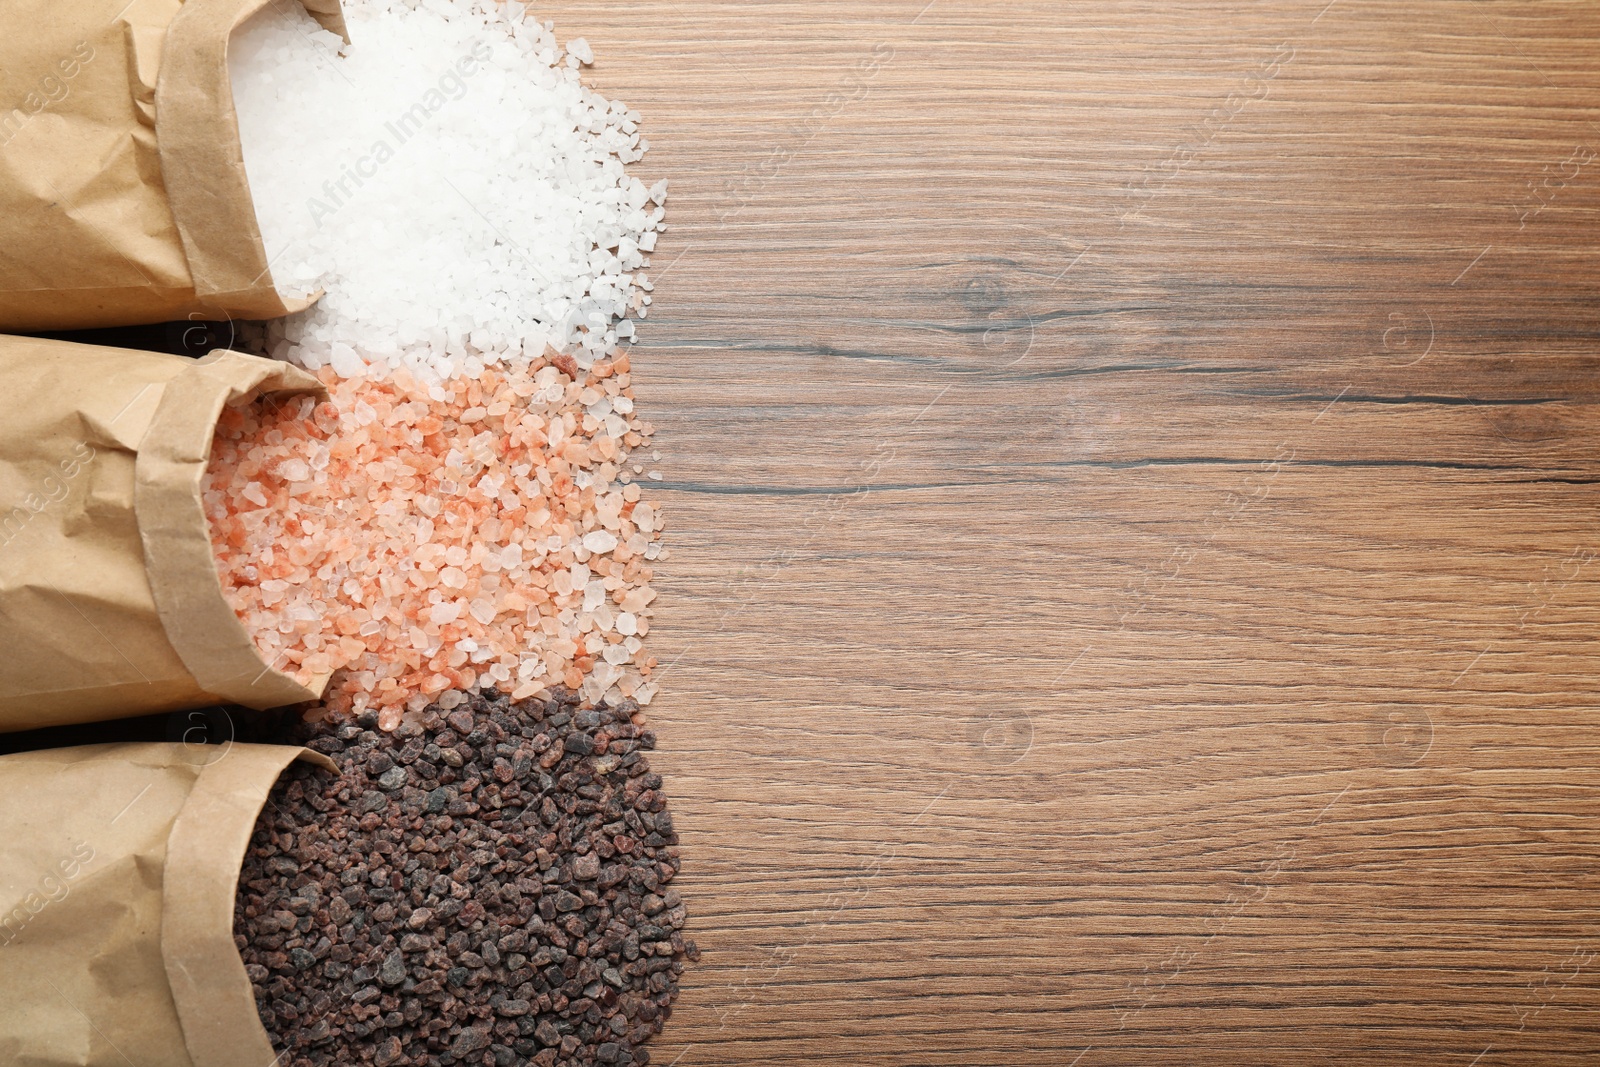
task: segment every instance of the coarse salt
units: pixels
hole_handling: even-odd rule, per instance
[[[591,701],[651,698],[647,681],[656,663],[633,638],[647,633],[652,572],[638,546],[656,547],[655,535],[630,520],[641,507],[659,530],[659,515],[616,491],[619,466],[581,426],[556,436],[584,386],[606,380],[629,389],[626,356],[571,379],[557,368],[542,390],[528,388],[546,366],[484,370],[482,378],[457,383],[441,398],[402,370],[389,379],[341,379],[329,369],[321,373],[332,399],[229,405],[219,420],[203,494],[224,592],[268,662],[303,681],[332,671],[325,712],[337,715],[374,707],[388,730],[444,691],[493,684],[527,696],[561,683]],[[475,449],[481,434],[461,416],[491,402],[509,405],[502,430]],[[324,483],[294,483],[285,479],[324,455],[329,476]],[[635,422],[623,444],[641,448],[651,429]],[[618,529],[580,531],[596,522],[602,501]],[[414,513],[428,500],[438,505],[432,518]],[[507,486],[516,486],[518,507],[505,507]]]
[[[626,170],[647,151],[637,113],[584,87],[577,69],[595,58],[585,39],[572,39],[563,55],[549,25],[523,15],[521,7],[487,0],[343,0],[352,44],[322,30],[298,4],[270,4],[234,33],[228,58],[244,161],[273,278],[287,298],[327,293],[308,310],[269,326],[263,344],[270,354],[345,377],[405,367],[422,381],[477,376],[487,367],[537,360],[552,346],[587,367],[636,334],[628,316],[643,313],[648,255],[663,224],[667,184],[646,185]]]

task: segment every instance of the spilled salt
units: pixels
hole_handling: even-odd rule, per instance
[[[203,494],[223,590],[267,661],[303,681],[333,671],[325,707],[334,716],[376,707],[386,729],[447,691],[494,684],[520,699],[562,684],[590,700],[651,699],[653,661],[636,638],[648,633],[652,549],[658,548],[659,515],[618,483],[621,457],[646,443],[652,429],[635,419],[618,436],[569,418],[580,392],[591,388],[616,398],[629,394],[628,360],[622,357],[577,374],[542,360],[514,369],[485,368],[480,377],[445,390],[400,371],[388,379],[340,378],[328,368],[321,373],[331,400],[229,405],[219,420]],[[477,410],[504,404],[495,432],[480,431]],[[322,482],[295,481],[315,459],[328,474]]]
[[[586,367],[637,334],[631,319],[647,316],[648,260],[663,225],[666,181],[649,186],[626,170],[648,150],[638,113],[583,86],[579,68],[595,58],[582,37],[561,47],[550,24],[527,16],[521,4],[483,0],[342,0],[351,43],[323,30],[298,3],[269,4],[239,29],[229,44],[229,65],[243,157],[274,282],[288,298],[327,294],[308,310],[268,327],[271,355],[347,377],[404,367],[420,377],[477,377],[485,366],[537,359],[551,346]],[[472,408],[459,416],[471,423],[494,413]]]

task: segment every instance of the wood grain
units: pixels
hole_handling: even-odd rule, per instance
[[[667,670],[655,714],[684,853],[683,891],[703,950],[653,1062],[711,1065],[1593,1064],[1600,1055],[1600,720],[1600,567],[1596,269],[1600,260],[1600,7],[1585,2],[955,3],[581,1],[541,10],[597,48],[596,83],[642,110],[653,146],[645,173],[672,179],[671,227],[655,257],[656,301],[635,355],[641,403],[657,423],[672,546],[653,643]]]

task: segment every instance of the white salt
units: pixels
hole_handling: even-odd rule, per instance
[[[604,530],[598,530],[587,533],[583,539],[583,545],[590,553],[608,553],[617,547],[618,539],[615,534]]]
[[[405,367],[429,380],[481,374],[484,365],[539,357],[552,345],[587,366],[636,334],[628,316],[642,316],[647,256],[662,225],[666,182],[649,187],[626,171],[649,146],[636,130],[640,115],[584,87],[576,67],[594,60],[582,37],[561,50],[549,24],[522,17],[520,7],[486,0],[344,0],[352,45],[320,30],[298,4],[270,5],[239,29],[230,45],[230,64],[245,164],[275,284],[288,297],[327,293],[316,306],[268,328],[268,351],[312,369],[329,366],[341,377]]]

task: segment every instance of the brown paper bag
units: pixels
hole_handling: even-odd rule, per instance
[[[301,310],[308,302],[282,300],[274,287],[242,161],[226,57],[231,30],[273,0],[6,0],[0,7],[0,331],[42,331],[151,323],[185,318],[266,319]],[[327,29],[345,34],[339,0],[300,0]]]
[[[200,492],[216,421],[225,403],[243,396],[325,392],[310,374],[277,361],[222,350],[199,360],[38,339],[0,337],[0,392],[9,407],[0,428],[0,650],[0,732],[228,703],[263,709],[312,700],[321,694],[325,677],[309,689],[267,665],[221,593]]]
[[[280,771],[298,758],[338,770],[327,757],[295,746],[190,746],[174,743],[101,745],[0,757],[0,941],[0,1063],[44,1067],[273,1067],[276,1057],[259,1019],[250,983],[233,940],[233,913],[240,867],[258,815]]]

